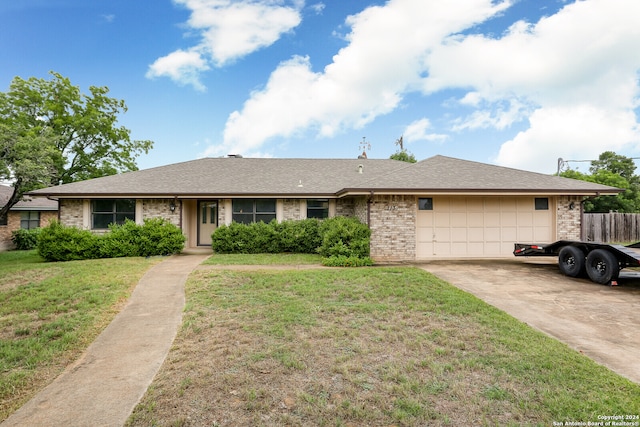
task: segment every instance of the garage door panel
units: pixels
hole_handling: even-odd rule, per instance
[[[451,214],[451,225],[454,227],[465,227],[468,225],[467,222],[467,213],[465,212],[454,212],[452,213]]]
[[[534,197],[446,197],[433,197],[433,211],[418,211],[417,228],[417,256],[425,258],[434,257],[465,257],[510,256],[515,242],[528,242],[532,243],[552,241],[553,225],[555,218],[551,202],[549,210],[535,210]]]
[[[451,231],[451,241],[454,242],[466,242],[468,238],[467,233],[468,229],[466,228],[452,228]]]
[[[451,223],[450,212],[445,212],[447,213],[437,213],[435,214],[434,223],[435,221],[434,226],[437,227],[449,227]]]
[[[469,227],[484,227],[485,225],[485,221],[484,214],[481,212],[474,212],[468,214],[467,223]]]
[[[469,228],[467,233],[469,242],[484,242],[485,240],[485,229],[483,228]]]

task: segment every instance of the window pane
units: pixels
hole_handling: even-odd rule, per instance
[[[238,213],[234,213],[232,217],[233,221],[244,224],[251,224],[253,221],[253,215],[252,213],[246,214],[242,213],[242,214]]]
[[[548,198],[535,198],[535,210],[548,210],[549,208],[549,203]]]
[[[94,213],[93,216],[93,221],[92,228],[97,229],[107,229],[109,225],[113,222],[113,214]]]
[[[328,200],[324,199],[310,199],[308,200],[307,201],[307,207],[312,208],[328,208],[328,204],[329,204]]]
[[[204,203],[201,207],[201,222],[202,224],[206,224],[207,222],[207,208],[205,204]]]
[[[276,201],[271,199],[259,199],[255,201],[256,205],[256,212],[271,213],[275,213],[276,209]]]
[[[93,200],[93,212],[113,212],[113,200]]]
[[[210,224],[217,224],[217,204],[215,203],[211,204],[210,205]]]
[[[127,213],[134,213],[135,211],[135,204],[136,206],[135,200],[129,199],[120,199],[115,201],[116,212]]]
[[[432,198],[419,198],[419,210],[433,210],[433,202]]]
[[[254,201],[250,199],[234,199],[233,202],[233,213],[252,213],[253,211],[254,205]]]
[[[256,222],[258,222],[262,221],[266,223],[270,222],[271,221],[276,218],[276,215],[274,214],[256,214]]]
[[[8,215],[2,215],[4,216],[0,216],[0,226],[6,226],[8,224],[8,220],[7,219]]]
[[[125,223],[126,219],[130,220],[135,221],[135,216],[129,213],[117,213],[115,216],[116,220],[116,224],[121,225]]]

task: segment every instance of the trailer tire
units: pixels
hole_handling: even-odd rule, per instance
[[[606,284],[618,278],[620,267],[617,258],[610,252],[604,249],[595,249],[588,254],[586,260],[586,270],[589,277],[593,282],[600,284]]]
[[[575,246],[565,246],[559,251],[558,262],[560,271],[565,275],[571,277],[578,277],[585,273],[585,255],[582,250]]]

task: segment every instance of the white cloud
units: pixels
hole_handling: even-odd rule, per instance
[[[321,14],[325,8],[325,4],[323,3],[315,3],[317,4],[310,5],[311,10],[315,13],[317,14]]]
[[[221,67],[263,48],[270,46],[286,33],[300,24],[301,20],[300,10],[305,3],[300,0],[293,1],[292,6],[282,6],[279,1],[269,0],[173,0],[178,4],[183,5],[192,12],[186,25],[190,30],[194,30],[200,37],[200,42],[187,50],[177,50],[155,61],[149,68],[148,77],[166,76],[181,84],[189,84],[200,90],[204,89],[198,74],[209,69],[210,65]]]
[[[374,6],[345,19],[352,31],[345,37],[349,44],[338,52],[321,73],[313,72],[308,58],[297,57],[283,63],[272,73],[265,88],[252,94],[241,110],[231,113],[226,125],[223,144],[208,149],[208,154],[219,154],[231,151],[249,152],[257,149],[270,137],[289,136],[313,127],[321,136],[331,136],[346,128],[361,128],[379,116],[394,111],[407,91],[415,90],[421,80],[421,74],[425,69],[425,56],[445,37],[480,22],[506,8],[509,2],[493,2],[489,0],[452,0],[446,4],[421,0],[390,0],[383,6]]]
[[[200,73],[209,69],[207,62],[198,51],[194,50],[187,51],[179,50],[158,59],[150,66],[146,76],[148,78],[154,78],[164,76],[171,78],[173,81],[181,85],[191,85],[196,89],[203,92],[205,89],[199,78]]]
[[[595,157],[602,152],[640,145],[640,134],[634,109],[639,107],[640,27],[637,23],[640,7],[638,0],[585,0],[572,2],[556,13],[532,23],[516,22],[501,36],[462,33],[504,11],[512,3],[487,0],[455,0],[448,2],[429,0],[390,0],[382,6],[373,6],[345,19],[350,32],[344,37],[348,45],[339,51],[322,71],[314,72],[309,57],[296,57],[281,63],[272,73],[265,87],[252,93],[241,109],[232,113],[226,123],[223,144],[208,148],[208,154],[247,153],[258,151],[269,138],[294,136],[310,130],[321,136],[332,136],[346,129],[357,129],[398,108],[406,94],[419,91],[426,97],[450,89],[467,91],[459,100],[458,107],[467,111],[464,115],[450,117],[451,131],[467,132],[485,129],[507,130],[515,123],[529,126],[503,145],[494,159],[499,164],[526,169],[553,171],[558,157],[573,158]],[[427,118],[410,124],[404,137],[425,140],[442,136],[432,132]],[[448,114],[459,113],[449,108]]]
[[[617,151],[631,142],[640,142],[640,129],[633,111],[601,108],[590,104],[575,105],[541,108],[535,111],[529,119],[530,128],[517,134],[513,139],[503,144],[496,160],[502,165],[530,170],[531,165],[536,165],[536,170],[555,172],[557,158],[572,159],[597,159],[599,154],[606,150]]]
[[[452,36],[434,50],[428,58],[429,75],[424,81],[423,91],[428,94],[447,88],[474,88],[459,101],[464,105],[479,109],[456,122],[456,130],[490,127],[502,129],[529,116],[529,128],[504,144],[495,160],[499,164],[537,170],[552,170],[556,157],[583,158],[596,158],[601,151],[622,149],[639,143],[638,124],[633,109],[638,107],[638,71],[640,67],[640,57],[635,54],[640,46],[640,28],[637,24],[640,5],[636,0],[587,0],[573,3],[534,24],[515,23],[503,37],[497,39],[479,35],[463,37]]]
[[[447,139],[448,135],[429,133],[426,131],[431,127],[431,123],[427,118],[423,118],[413,122],[407,126],[403,133],[403,139],[410,143],[418,141],[422,141],[441,142]]]

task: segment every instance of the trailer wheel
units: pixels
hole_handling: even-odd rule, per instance
[[[620,271],[619,263],[615,256],[609,251],[602,249],[595,249],[588,254],[586,260],[586,270],[589,277],[593,282],[600,284],[606,284],[613,280],[617,279]]]
[[[558,262],[560,271],[567,276],[572,277],[578,277],[584,273],[585,265],[585,255],[582,250],[575,246],[565,246],[559,251]]]

